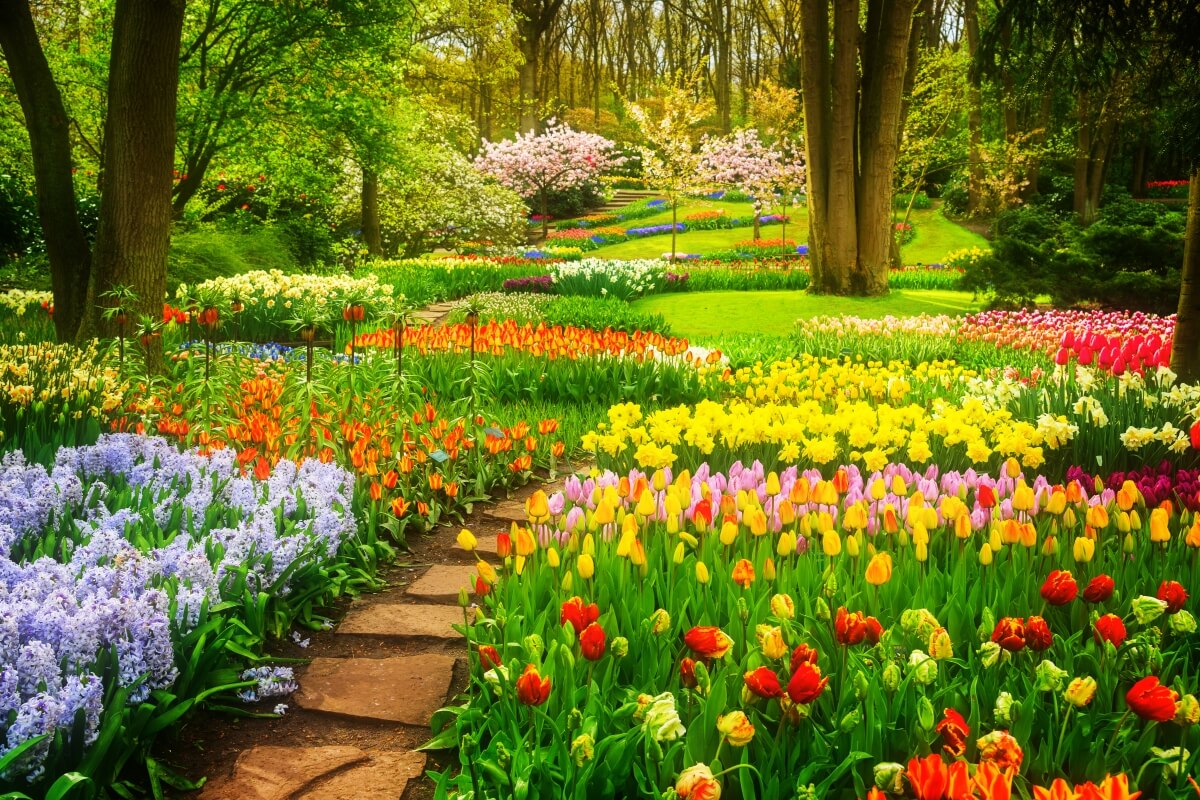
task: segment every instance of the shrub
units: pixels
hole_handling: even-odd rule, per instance
[[[253,271],[276,269],[286,273],[297,271],[297,263],[289,247],[288,238],[281,228],[270,225],[255,225],[244,232],[223,231],[213,224],[206,223],[173,235],[168,259],[168,291],[172,292],[180,284],[195,285],[212,278],[229,277]]]
[[[943,209],[946,213],[960,216],[966,214],[968,202],[968,192],[966,182],[962,175],[955,175],[942,188]]]
[[[915,193],[915,197],[911,194],[898,194],[893,197],[893,205],[894,209],[902,211],[907,210],[911,199],[913,209],[928,209],[932,207],[932,201],[925,191],[919,191]]]
[[[578,327],[601,331],[607,328],[628,333],[647,331],[670,335],[670,326],[660,314],[649,314],[636,311],[627,303],[619,299],[575,296],[557,298],[540,310],[546,324]]]
[[[1128,200],[1118,200],[1103,209],[1097,222],[1083,229],[1071,213],[1059,214],[1046,205],[1027,206],[1006,212],[997,219],[992,254],[967,263],[964,285],[972,290],[993,292],[998,305],[1029,304],[1037,295],[1048,294],[1056,305],[1065,306],[1091,301],[1119,308],[1164,312],[1173,311],[1177,302],[1183,247],[1183,220],[1181,214],[1150,204],[1141,204]]]

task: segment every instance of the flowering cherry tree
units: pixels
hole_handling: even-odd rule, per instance
[[[568,125],[551,122],[542,134],[518,134],[515,139],[492,142],[484,141],[482,151],[475,161],[476,168],[527,199],[537,197],[540,203],[544,236],[548,234],[547,199],[549,192],[567,190],[578,187],[618,164],[621,160],[614,152],[614,144],[602,136],[573,130]]]
[[[799,148],[791,147],[786,143],[770,145],[761,140],[754,129],[741,129],[727,136],[706,138],[701,147],[701,168],[709,181],[715,184],[729,186],[752,196],[754,216],[754,240],[759,239],[759,218],[765,209],[767,198],[780,194],[785,208],[783,225],[786,231],[786,210],[796,193],[803,190],[805,177],[804,160]]]

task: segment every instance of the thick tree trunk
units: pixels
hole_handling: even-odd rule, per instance
[[[887,291],[888,270],[892,259],[892,176],[898,151],[901,104],[915,0],[869,0],[866,32],[860,32],[858,2],[834,3],[833,48],[830,60],[828,4],[820,0],[804,0],[801,6],[803,45],[803,100],[806,123],[809,173],[811,291],[818,293],[877,295]],[[859,79],[860,37],[862,65]]]
[[[379,181],[378,176],[374,170],[364,167],[362,179],[361,206],[361,225],[363,240],[369,254],[376,257],[382,257],[383,251],[379,210]]]
[[[166,285],[166,269],[172,217],[171,200],[180,42],[184,12],[184,0],[118,0],[114,16],[107,99],[108,109],[105,131],[106,150],[99,223],[88,292],[90,312],[81,329],[81,337],[104,331],[98,311],[104,293],[117,285],[130,285],[138,296],[137,312],[155,318],[161,315]],[[158,351],[150,354],[149,365],[153,370],[161,363],[161,344]]]
[[[59,342],[74,339],[83,314],[91,262],[90,246],[79,219],[72,178],[72,156],[68,115],[41,46],[27,0],[0,0],[0,43],[24,116],[30,140],[40,220],[50,266],[54,303],[54,322]]]
[[[978,213],[981,201],[984,175],[981,150],[982,142],[982,106],[980,86],[980,77],[977,71],[972,71],[968,91],[968,192],[967,211],[970,216]],[[978,0],[966,0],[964,12],[969,57],[974,61],[979,44]]]
[[[1192,170],[1190,178],[1184,260],[1180,293],[1171,362],[1171,367],[1184,382],[1193,382],[1200,379],[1200,167]]]
[[[1095,120],[1091,117],[1089,93],[1081,90],[1077,103],[1077,109],[1079,126],[1074,172],[1073,209],[1082,225],[1090,225],[1097,217],[1112,142],[1116,129],[1116,124],[1109,112],[1107,101]]]

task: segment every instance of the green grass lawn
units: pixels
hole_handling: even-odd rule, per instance
[[[661,314],[671,326],[674,335],[696,338],[736,333],[787,334],[792,330],[795,320],[824,315],[851,315],[868,318],[930,314],[961,314],[978,310],[979,305],[970,293],[945,290],[894,290],[884,297],[854,298],[830,296],[816,296],[800,291],[771,291],[755,292],[733,291],[658,294],[633,303],[637,312]]]
[[[986,247],[986,240],[981,236],[947,219],[935,208],[913,211],[910,219],[916,227],[916,238],[902,249],[902,259],[905,265],[942,263],[948,254],[959,249],[971,247]],[[752,238],[752,227],[723,230],[685,232],[677,236],[677,248],[680,253],[703,253],[732,247],[735,243]],[[619,243],[587,252],[588,257],[623,259],[658,258],[670,250],[669,233]],[[752,212],[752,204],[690,199],[680,206],[679,217],[681,222],[689,214],[704,210],[725,210],[726,214],[736,217],[749,217]],[[786,236],[798,244],[806,243],[808,231],[807,209],[803,206],[790,208]],[[652,217],[619,224],[623,227],[641,227],[670,223],[672,213],[668,210]],[[769,225],[761,228],[764,239],[780,237],[781,225]],[[767,213],[777,213],[779,209],[771,208]]]

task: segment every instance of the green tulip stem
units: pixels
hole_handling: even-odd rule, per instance
[[[1119,720],[1108,745],[1105,752],[1105,757],[1102,763],[1110,764],[1112,752],[1119,734],[1126,720],[1129,716],[1131,712],[1128,708]]]
[[[1061,766],[1061,753],[1066,733],[1073,709],[1073,706],[1068,705],[1063,720],[1060,730],[1057,745],[1054,751],[1054,763]],[[1064,775],[1068,774],[1065,768],[1063,770]]]
[[[713,764],[719,763],[721,753],[726,740],[726,736],[722,736],[719,741],[717,749],[712,760]],[[724,774],[723,772],[718,774]]]

